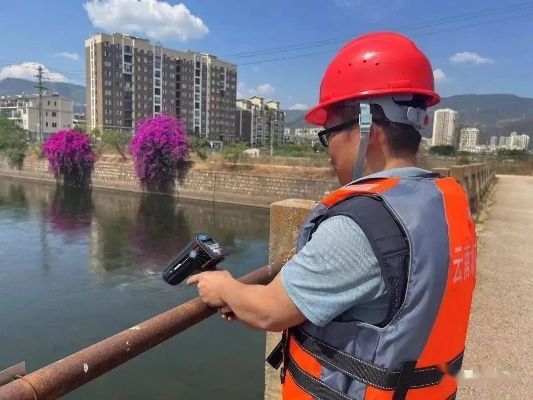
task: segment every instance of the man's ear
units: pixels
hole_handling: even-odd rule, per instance
[[[382,128],[375,123],[372,123],[371,125],[369,137],[369,145],[372,144],[377,144],[381,142],[380,138],[383,134],[383,132]]]

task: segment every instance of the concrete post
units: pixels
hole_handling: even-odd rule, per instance
[[[431,172],[432,171],[434,173],[438,173],[444,177],[449,177],[450,175],[450,169],[448,168],[432,168]]]
[[[276,260],[286,259],[294,253],[296,245],[299,230],[306,218],[317,203],[313,201],[296,199],[290,199],[272,203],[270,209],[270,241],[269,262]],[[281,399],[280,383],[280,371],[274,369],[265,363],[265,389],[264,400],[277,400]],[[266,356],[268,356],[272,350],[277,344],[281,337],[281,333],[267,332],[266,337]]]

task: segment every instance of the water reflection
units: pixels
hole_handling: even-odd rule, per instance
[[[60,235],[65,242],[89,242],[92,267],[110,271],[138,264],[157,269],[163,268],[164,264],[191,240],[195,234],[202,232],[211,234],[228,248],[232,256],[236,256],[247,248],[247,242],[243,238],[266,240],[269,233],[269,217],[268,210],[201,202],[193,202],[168,196],[68,187],[62,187],[44,183],[16,181],[9,178],[1,178],[0,193],[0,205],[11,210],[20,209],[19,218],[28,218],[28,210],[33,209],[41,216],[44,234]]]
[[[79,235],[88,234],[91,226],[92,216],[94,205],[92,198],[92,190],[87,188],[66,186],[56,186],[53,190],[52,200],[46,218],[47,222],[55,232],[70,235]]]
[[[194,288],[172,287],[162,280],[160,274],[166,261],[180,250],[196,233],[207,232],[228,246],[231,254],[224,266],[237,277],[265,264],[268,258],[269,212],[265,209],[189,201],[170,197],[104,190],[58,190],[55,185],[0,177],[0,280],[2,327],[0,334],[0,370],[25,359],[29,370],[35,370],[197,296]],[[78,400],[137,398],[224,398],[241,399],[260,398],[262,394],[264,367],[264,334],[212,318],[65,397]],[[230,380],[245,373],[251,375],[236,387]],[[211,384],[205,385],[207,375]]]
[[[15,219],[23,219],[28,217],[28,203],[23,185],[19,182],[10,181],[0,185],[0,208],[5,209],[9,208],[12,212],[11,217]]]
[[[132,232],[132,242],[135,247],[137,257],[142,261],[148,263],[155,265],[161,265],[167,260],[176,254],[176,250],[184,247],[190,239],[191,235],[190,227],[182,209],[178,207],[178,203],[174,197],[146,194],[142,196],[135,218],[135,222]]]

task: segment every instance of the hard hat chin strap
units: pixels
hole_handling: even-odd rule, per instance
[[[360,106],[359,119],[360,134],[359,147],[358,153],[354,165],[352,175],[352,182],[362,177],[364,173],[364,162],[366,155],[369,140],[371,124],[372,124],[372,115],[370,109],[370,104],[367,102],[360,102],[359,105]]]

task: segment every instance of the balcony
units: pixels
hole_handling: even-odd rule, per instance
[[[126,61],[123,65],[123,73],[128,74],[132,74],[133,68],[133,67],[131,63],[126,63]]]

